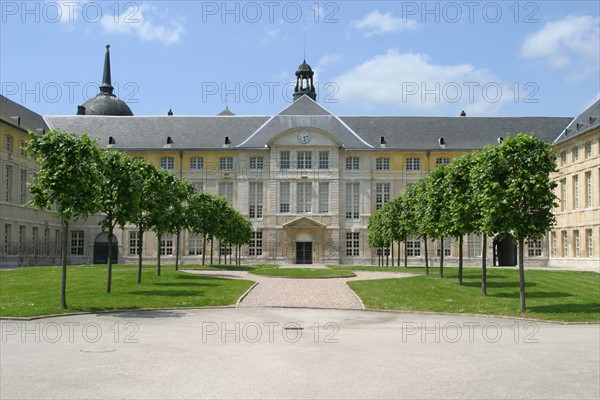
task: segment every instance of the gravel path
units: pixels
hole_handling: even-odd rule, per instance
[[[312,278],[284,278],[255,275],[245,271],[221,271],[188,270],[184,272],[217,277],[251,280],[258,283],[238,302],[237,307],[287,307],[310,308],[359,309],[365,309],[357,295],[345,284],[349,281],[400,278],[410,277],[416,275],[408,273],[355,271],[357,277],[347,278],[326,278],[322,279]]]

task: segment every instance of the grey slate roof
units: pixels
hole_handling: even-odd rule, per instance
[[[362,117],[340,117],[346,124],[359,134],[367,141],[378,148],[381,136],[385,138],[387,149],[417,150],[439,149],[438,139],[443,136],[447,150],[467,150],[480,149],[488,144],[497,143],[498,137],[506,137],[508,133],[514,134],[521,133],[535,133],[537,137],[544,141],[552,142],[572,119],[561,117],[392,117],[384,116]]]
[[[171,149],[222,149],[226,136],[231,140],[230,148],[261,149],[276,135],[287,129],[302,127],[311,127],[324,130],[335,136],[348,150],[380,149],[380,137],[384,136],[386,143],[385,149],[404,150],[428,150],[441,149],[437,141],[443,136],[447,150],[467,150],[480,149],[489,144],[497,143],[498,138],[512,134],[534,132],[541,140],[552,142],[574,119],[570,117],[449,117],[335,116],[305,95],[275,116],[179,116],[114,117],[110,116],[46,116],[46,121],[51,128],[76,133],[86,132],[93,138],[99,139],[99,146],[107,146],[110,137],[114,137],[117,149],[163,149],[169,136],[172,140]]]
[[[226,136],[230,138],[232,147],[240,143],[265,122],[269,118],[265,116],[146,116],[115,117],[111,116],[89,116],[46,116],[45,118],[51,128],[73,133],[88,133],[91,138],[99,139],[98,145],[102,147],[108,145],[109,137],[113,137],[116,142],[113,148],[122,149],[157,149],[162,148],[166,145],[167,137],[171,137],[173,143],[170,149],[213,149],[222,148]]]
[[[557,143],[561,143],[585,133],[600,126],[600,98],[592,105],[576,118],[564,129],[555,141]]]
[[[20,127],[24,130],[28,131],[30,130],[35,132],[42,129],[48,130],[49,128],[42,116],[0,94],[0,119],[14,126]],[[18,120],[11,117],[20,117],[20,124],[18,124]]]

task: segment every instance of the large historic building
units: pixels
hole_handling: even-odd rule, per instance
[[[21,206],[27,198],[25,182],[35,171],[35,163],[18,149],[28,130],[43,132],[48,129],[88,133],[102,147],[114,148],[145,159],[192,182],[197,190],[223,196],[253,223],[252,241],[243,249],[243,258],[248,262],[349,263],[373,264],[377,262],[377,251],[368,246],[367,231],[369,217],[392,197],[399,194],[438,165],[461,155],[494,143],[511,133],[533,132],[542,140],[571,148],[581,141],[581,161],[575,168],[580,176],[581,202],[573,216],[563,216],[557,211],[559,227],[549,235],[552,240],[529,243],[526,256],[528,265],[562,265],[560,259],[568,255],[568,265],[582,262],[590,265],[599,261],[598,245],[599,175],[598,104],[586,111],[590,115],[589,124],[582,128],[578,118],[546,117],[469,117],[464,114],[454,117],[336,116],[317,103],[311,67],[304,61],[296,72],[296,85],[293,102],[275,116],[237,116],[227,109],[215,116],[177,116],[170,112],[164,116],[134,116],[128,106],[114,95],[111,83],[109,50],[107,46],[102,84],[98,95],[78,108],[77,115],[41,117],[2,97],[2,182],[0,203],[3,240],[2,264],[29,264],[54,256],[52,243],[59,234],[57,221],[51,215]],[[106,237],[97,225],[97,217],[74,223],[70,237],[73,262],[104,262]],[[138,232],[133,225],[117,231],[118,259],[126,262],[137,259]],[[516,247],[509,241],[495,243],[487,256],[499,264],[512,266],[516,261]],[[183,234],[180,247],[184,262],[198,262],[202,249],[201,239]],[[557,232],[566,231],[572,243],[576,231],[581,233],[579,251],[555,252]],[[465,256],[473,263],[480,263],[479,237],[471,236],[465,242]],[[406,244],[411,264],[423,263],[422,241],[415,239]],[[156,258],[157,244],[153,233],[145,233],[143,255],[149,263]],[[174,254],[174,238],[165,235],[160,253],[168,257]],[[452,258],[458,254],[457,243],[448,239],[444,247],[445,256]],[[560,177],[567,175],[571,186],[576,173],[561,166]],[[395,260],[406,249],[398,245],[390,251]],[[439,256],[438,242],[429,246],[432,258]],[[215,246],[215,255],[231,252],[228,248]],[[577,131],[564,138],[569,129]]]

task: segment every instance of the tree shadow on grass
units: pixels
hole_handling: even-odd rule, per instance
[[[565,313],[572,313],[576,314],[581,313],[589,314],[598,313],[600,318],[600,303],[591,303],[579,304],[569,303],[567,304],[558,304],[539,306],[528,306],[526,310],[532,312],[562,314]]]
[[[247,266],[225,265],[204,265],[206,266],[198,265],[192,265],[188,266],[184,265],[180,266],[180,270],[185,270],[185,269],[201,271],[212,271],[216,270],[231,271],[252,271],[258,267],[252,266]]]
[[[197,287],[216,286],[220,286],[215,283],[211,283],[203,281],[200,281],[196,282],[157,282],[152,284],[158,286],[179,287]]]
[[[486,284],[488,289],[491,288],[518,288],[519,286],[518,281],[510,282],[498,282],[487,280]],[[472,281],[463,281],[463,286],[472,287],[481,287],[481,281],[470,282]],[[526,288],[538,286],[536,285],[538,284],[530,282],[525,282]]]
[[[121,311],[116,311],[113,313],[104,313],[101,315],[105,315],[109,314],[111,317],[120,318],[125,318],[129,319],[134,318],[181,318],[187,315],[185,312],[165,310],[125,310]]]
[[[133,291],[129,293],[132,295],[155,296],[185,297],[190,297],[203,296],[204,292],[200,291],[184,290],[144,290],[142,291]]]
[[[561,292],[526,292],[526,298],[552,298],[569,297],[573,297],[574,295],[569,293]],[[520,296],[519,291],[508,293],[499,293],[489,294],[490,297],[509,298],[519,298]]]

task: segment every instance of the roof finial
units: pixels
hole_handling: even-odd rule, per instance
[[[106,46],[106,50],[104,64],[102,84],[100,85],[100,89],[101,93],[110,95],[114,95],[113,92],[114,89],[111,82],[110,58],[109,50],[110,46],[108,43]]]

